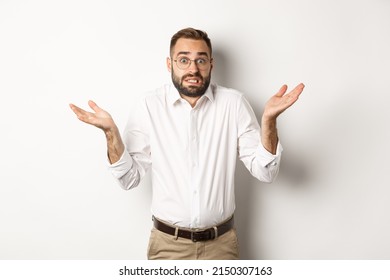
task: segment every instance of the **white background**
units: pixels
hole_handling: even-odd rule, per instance
[[[241,163],[237,163],[236,184],[237,206],[236,216],[242,259],[390,259],[389,125],[390,0],[354,1],[310,1],[200,0],[193,2],[175,0],[165,1],[20,1],[0,0],[0,248],[0,259],[144,259],[151,226],[150,210],[151,184],[149,176],[135,189],[125,193],[107,171],[105,140],[102,132],[78,121],[67,105],[71,102],[86,108],[88,99],[92,99],[112,114],[120,128],[124,128],[129,110],[138,94],[157,87],[171,80],[165,66],[170,37],[178,30],[190,26],[206,30],[212,39],[216,66],[213,73],[213,81],[240,90],[248,97],[259,119],[266,100],[285,83],[292,87],[301,82],[307,85],[299,101],[279,119],[279,135],[285,151],[279,176],[272,186],[262,183],[251,177]]]

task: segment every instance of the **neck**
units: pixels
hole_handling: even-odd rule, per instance
[[[182,98],[186,100],[191,106],[192,108],[194,107],[201,96],[194,97],[190,97],[182,94],[180,94]]]

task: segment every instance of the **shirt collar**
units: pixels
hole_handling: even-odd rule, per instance
[[[177,102],[182,99],[181,96],[171,81],[170,89],[168,95],[168,97],[169,103],[173,105]],[[214,92],[213,94],[214,85],[212,84],[211,83],[202,97],[201,98],[205,97],[209,99],[212,103],[214,100]]]

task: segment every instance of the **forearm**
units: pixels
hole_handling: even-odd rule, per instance
[[[261,124],[261,140],[263,145],[266,150],[273,154],[276,154],[278,142],[278,136],[277,129],[276,118],[270,118],[270,119],[263,116]]]
[[[115,125],[114,127],[108,130],[104,131],[106,136],[107,144],[107,151],[109,160],[111,164],[112,164],[118,161],[121,157],[124,151],[125,147],[121,138],[118,128]]]

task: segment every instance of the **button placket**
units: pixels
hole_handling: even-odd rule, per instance
[[[198,169],[198,143],[197,120],[197,110],[192,108],[190,115],[190,133],[189,138],[190,156],[191,176],[190,183],[192,198],[192,227],[198,227],[199,223],[200,207],[200,202],[198,186],[198,173],[197,175]]]

